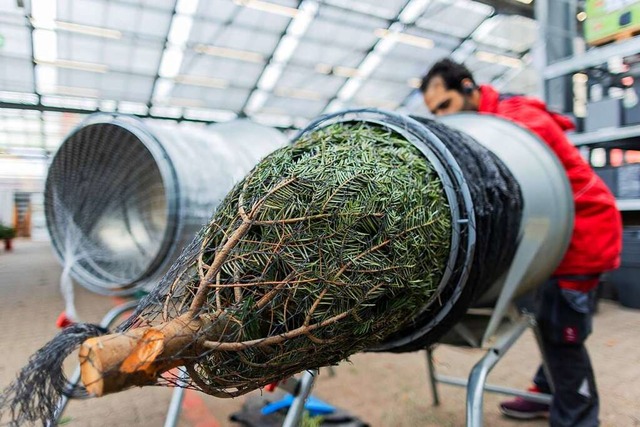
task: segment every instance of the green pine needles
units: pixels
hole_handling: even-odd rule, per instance
[[[280,149],[266,158],[227,196],[202,234],[198,253],[165,290],[162,320],[166,321],[189,310],[209,322],[199,341],[206,350],[188,369],[192,380],[206,393],[221,396],[238,395],[304,370],[337,363],[354,353],[371,347],[409,323],[422,310],[441,280],[448,257],[451,237],[451,219],[442,184],[426,159],[414,146],[399,135],[381,126],[364,123],[340,123],[305,134],[292,146]]]

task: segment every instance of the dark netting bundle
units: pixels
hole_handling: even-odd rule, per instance
[[[439,293],[444,305],[450,303],[449,309],[434,313],[440,306],[424,311],[412,321],[408,328],[402,328],[390,337],[391,341],[403,337],[412,337],[408,345],[386,346],[382,349],[402,352],[418,350],[433,344],[455,324],[475,300],[483,294],[488,287],[504,273],[509,266],[515,253],[519,235],[523,202],[519,186],[510,171],[493,153],[466,134],[433,120],[414,116],[414,119],[425,125],[443,144],[456,160],[468,189],[473,208],[474,229],[466,231],[475,234],[472,259],[467,272],[461,274],[467,286],[456,286],[454,279]],[[429,334],[421,336],[415,332],[418,328],[427,329]]]
[[[522,209],[522,200],[518,184],[508,169],[494,154],[467,135],[435,121],[422,118],[415,118],[427,126],[448,148],[460,165],[470,190],[475,215],[476,229],[481,232],[476,240],[476,252],[468,281],[474,284],[474,295],[479,295],[502,274],[511,261],[516,248],[521,218],[519,214]]]
[[[517,239],[517,232],[505,232],[502,225],[518,230],[521,206],[518,187],[498,160],[468,137],[431,121],[422,124],[398,115],[374,112],[389,120],[321,119],[302,132],[291,146],[278,150],[260,162],[228,195],[213,216],[151,294],[142,300],[133,316],[110,335],[88,334],[80,349],[82,380],[88,394],[99,396],[139,385],[176,385],[177,369],[187,369],[189,381],[177,384],[220,397],[234,397],[308,369],[335,364],[357,352],[375,348],[393,336],[421,324],[433,322],[433,333],[413,343],[413,347],[423,347],[441,335],[463,312],[459,305],[450,310],[452,302],[462,301],[466,310],[474,296],[499,276],[507,266]],[[63,393],[57,376],[39,373],[40,364],[26,366],[16,383],[3,394],[1,405],[15,423],[51,418],[51,388]],[[421,132],[440,148],[443,141],[451,152],[443,157],[415,138]],[[34,404],[26,389],[45,390]],[[57,360],[71,352],[66,348],[50,356]],[[458,168],[456,161],[471,164]],[[419,133],[405,133],[410,127]]]

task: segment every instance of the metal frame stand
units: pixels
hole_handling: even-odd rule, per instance
[[[177,384],[179,386],[174,388],[169,406],[165,419],[164,427],[174,427],[177,425],[179,417],[181,412],[184,396],[186,389],[180,386],[185,384],[188,377],[188,374],[185,369],[180,369],[180,372]]]
[[[291,378],[282,382],[279,387],[289,392],[294,396],[294,400],[284,420],[283,427],[296,427],[299,425],[303,415],[305,403],[307,399],[310,395],[317,376],[319,372],[318,370],[313,370],[304,372],[299,380]],[[173,427],[177,426],[181,410],[181,405],[184,398],[185,389],[181,387],[175,387],[165,419],[164,427]],[[109,329],[114,325],[120,316],[136,307],[139,301],[135,300],[131,300],[117,306],[108,311],[100,323],[100,326]],[[47,427],[57,426],[70,399],[64,395],[58,400],[53,421],[47,422]],[[70,387],[77,385],[80,381],[80,367],[77,367],[68,381]],[[178,384],[185,382],[189,375],[181,368]]]
[[[474,366],[470,373],[468,380],[437,374],[433,360],[433,348],[427,349],[426,356],[430,384],[433,396],[433,403],[436,407],[440,402],[437,383],[443,383],[467,388],[466,427],[480,427],[484,424],[482,415],[484,391],[522,397],[535,402],[546,403],[551,403],[551,395],[527,392],[515,389],[494,385],[486,384],[486,378],[492,369],[524,332],[529,326],[533,329],[539,346],[542,351],[542,341],[534,317],[526,313],[505,333],[501,337],[496,344],[490,347],[483,358]],[[299,380],[292,378],[282,382],[279,387],[294,395],[294,400],[283,422],[283,427],[297,427],[302,419],[305,402],[310,395],[319,371],[314,370],[304,372]],[[177,386],[173,392],[165,420],[164,427],[175,427],[178,423],[182,401],[184,397],[185,389]],[[121,315],[137,306],[138,301],[132,300],[111,309],[100,322],[101,327],[110,328]],[[47,423],[48,427],[57,425],[70,399],[63,395],[58,402],[53,423]],[[78,384],[80,380],[80,370],[78,366],[69,380],[71,386]],[[187,380],[187,374],[182,369],[178,383]],[[543,355],[543,367],[547,366]]]
[[[486,384],[487,376],[492,369],[524,332],[530,326],[535,332],[538,344],[542,351],[542,345],[534,318],[530,314],[526,314],[505,333],[501,337],[496,344],[490,347],[483,358],[478,361],[471,371],[468,380],[436,374],[433,359],[433,348],[427,349],[427,364],[434,406],[439,405],[440,401],[437,386],[438,382],[467,388],[466,413],[466,427],[481,427],[483,423],[483,399],[485,391],[520,397],[540,403],[551,403],[552,396],[547,394],[535,393],[494,385]],[[546,369],[546,362],[543,355],[543,365]]]
[[[286,416],[282,426],[285,427],[298,427],[300,424],[304,410],[305,402],[310,395],[317,376],[319,372],[319,370],[305,371],[297,382],[297,386],[294,394],[295,398]]]

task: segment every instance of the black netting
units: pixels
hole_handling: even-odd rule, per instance
[[[108,331],[99,326],[90,324],[76,324],[65,329],[31,357],[27,366],[23,368],[16,379],[0,396],[0,416],[6,411],[11,419],[8,423],[11,427],[42,422],[53,419],[57,401],[63,394],[69,397],[87,397],[86,392],[83,387],[69,387],[62,366],[65,359],[70,354],[86,339],[102,335]]]
[[[451,128],[437,121],[415,117],[424,124],[446,145],[458,162],[463,172],[465,180],[470,190],[474,208],[477,235],[475,252],[469,282],[474,288],[473,297],[478,297],[505,272],[512,260],[518,242],[523,204],[522,196],[519,185],[509,170],[498,157],[475,140],[471,136]]]
[[[442,143],[446,148],[444,154],[440,151],[443,167],[453,178],[462,173],[462,180],[453,180],[453,188],[461,215],[460,227],[457,231],[459,240],[457,261],[448,282],[443,285],[440,292],[423,313],[416,317],[410,325],[387,337],[386,343],[371,350],[382,351],[404,352],[420,350],[435,343],[456,324],[474,303],[509,267],[517,246],[522,216],[523,201],[519,185],[509,170],[498,157],[468,135],[436,121],[420,117],[413,118],[421,124],[423,129],[416,129],[403,117],[393,116],[388,119],[389,123],[407,130],[417,137],[416,145],[424,144],[435,149]],[[468,219],[464,215],[470,206],[473,212]],[[462,196],[465,191],[469,192],[471,201]],[[451,155],[455,162],[447,158],[447,154]]]

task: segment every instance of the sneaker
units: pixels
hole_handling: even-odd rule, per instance
[[[516,419],[525,420],[548,417],[549,411],[549,404],[534,402],[521,397],[518,397],[510,401],[505,401],[500,404],[500,410],[505,416]],[[532,388],[528,391],[534,392],[538,392],[537,388]]]

